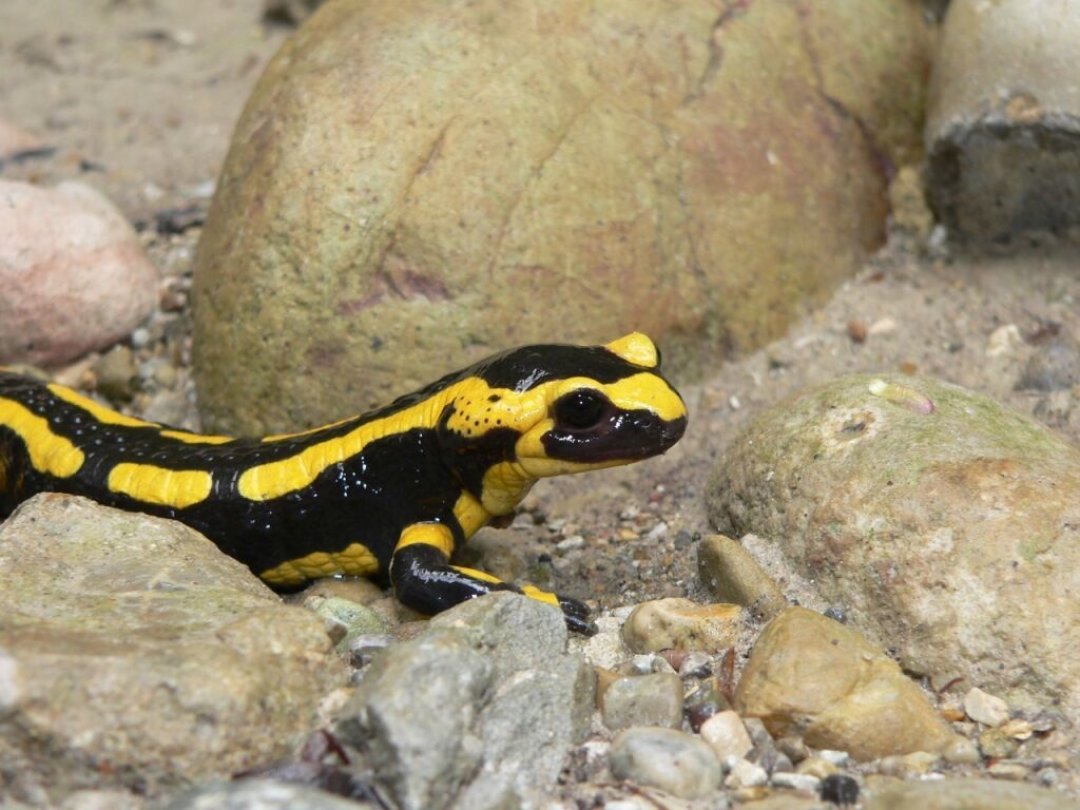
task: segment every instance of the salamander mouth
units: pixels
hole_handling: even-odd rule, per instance
[[[654,413],[646,410],[616,412],[596,426],[580,430],[561,428],[549,431],[541,440],[548,458],[586,464],[636,461],[664,453],[672,447],[684,434],[687,424],[686,416],[671,420],[663,420]]]

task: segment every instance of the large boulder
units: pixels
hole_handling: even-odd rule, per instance
[[[706,498],[711,520],[720,529],[736,536],[749,531],[777,542],[799,574],[814,581],[824,599],[847,613],[850,623],[893,652],[907,671],[928,675],[940,687],[955,678],[1009,698],[1012,707],[1032,709],[1060,706],[1075,721],[1080,718],[1080,607],[1080,451],[1043,427],[981,395],[928,378],[859,376],[845,377],[792,398],[757,418],[720,458]]]
[[[862,0],[800,5],[774,0],[720,7],[710,2],[563,0],[550,4],[424,0],[331,0],[312,16],[275,57],[250,98],[238,125],[198,251],[195,270],[196,372],[204,416],[215,429],[255,433],[329,420],[385,400],[499,348],[536,341],[604,342],[634,327],[655,334],[681,369],[694,366],[703,350],[751,348],[781,332],[794,313],[847,277],[882,235],[889,168],[916,154],[927,61],[924,25],[918,4],[902,0]]]

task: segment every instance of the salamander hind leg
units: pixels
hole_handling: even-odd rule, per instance
[[[491,575],[475,569],[451,565],[449,561],[453,540],[448,528],[440,524],[416,524],[405,530],[394,553],[390,568],[390,577],[397,600],[407,607],[429,615],[440,612],[469,599],[496,591],[509,590],[552,605],[561,609],[570,630],[587,635],[595,634],[595,628],[589,620],[589,610],[583,603],[542,590],[530,585],[519,587],[506,583]]]

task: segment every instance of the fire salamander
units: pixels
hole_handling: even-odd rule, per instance
[[[663,453],[682,437],[688,417],[681,397],[659,373],[659,353],[649,337],[634,332],[605,346],[533,345],[498,354],[369,413],[304,432],[253,439],[197,434],[121,415],[61,385],[41,383],[0,368],[0,520],[36,492],[55,491],[87,496],[107,505],[176,519],[198,530],[272,586],[289,588],[319,577],[340,574],[388,578],[399,601],[428,615],[492,590],[512,589],[562,608],[571,629],[589,632],[588,610],[582,603],[529,586],[513,587],[484,572],[451,564],[454,550],[492,518],[509,515],[539,478],[624,464]]]

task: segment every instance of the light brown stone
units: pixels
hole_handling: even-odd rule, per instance
[[[635,328],[661,339],[673,368],[691,372],[724,350],[749,348],[779,334],[794,315],[848,277],[882,236],[886,208],[883,163],[903,164],[917,151],[928,40],[919,7],[903,0],[842,0],[805,11],[783,0],[736,4],[726,11],[710,1],[559,0],[542,6],[496,0],[451,5],[437,0],[330,0],[290,38],[255,88],[238,125],[198,250],[195,269],[196,369],[202,411],[215,430],[257,433],[339,418],[418,387],[443,373],[515,344],[542,342],[604,343]]]
[[[795,607],[783,612],[767,626],[757,641],[736,690],[736,706],[740,714],[761,718],[774,738],[799,733],[810,747],[844,750],[859,761],[918,751],[941,751],[957,737],[935,711],[917,685],[904,675],[899,666],[857,632],[810,610]]]
[[[688,599],[674,597],[642,603],[635,608],[624,624],[622,634],[627,647],[636,653],[655,652],[666,649],[689,650],[702,650],[714,654],[733,645],[742,626],[743,610],[738,605],[722,604],[700,605]]]

